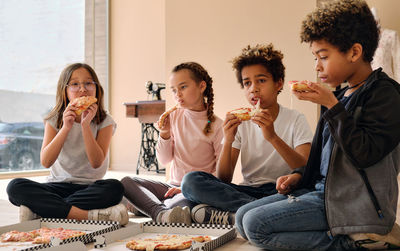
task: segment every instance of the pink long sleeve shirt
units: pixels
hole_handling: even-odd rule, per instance
[[[212,132],[207,136],[202,132],[207,122],[207,111],[197,112],[182,108],[178,108],[177,110],[170,114],[171,137],[165,140],[159,137],[156,148],[157,157],[160,163],[165,165],[171,162],[170,169],[170,184],[179,186],[184,175],[189,172],[194,171],[204,171],[215,175],[216,169],[216,165],[222,146],[223,133],[222,126],[223,122],[218,116],[212,124]]]

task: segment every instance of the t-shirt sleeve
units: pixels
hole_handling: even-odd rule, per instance
[[[56,125],[57,121],[57,117],[55,116],[45,121],[46,122],[50,124],[48,125],[51,125],[56,131],[60,131],[59,130]]]
[[[113,119],[108,113],[106,117],[102,122],[101,122],[99,126],[99,130],[108,126],[111,125],[113,126],[113,135],[114,135],[117,125],[115,121]]]
[[[293,142],[294,148],[295,148],[300,145],[307,143],[311,143],[312,142],[313,134],[307,121],[304,115],[303,114],[299,114],[294,125],[293,134]]]

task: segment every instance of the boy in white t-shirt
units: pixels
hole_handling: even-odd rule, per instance
[[[283,88],[285,67],[282,62],[283,55],[279,50],[274,50],[273,44],[250,46],[243,49],[241,54],[233,60],[233,66],[239,83],[249,103],[254,106],[259,102],[262,110],[254,115],[250,121],[242,121],[228,112],[224,122],[224,135],[223,148],[217,166],[217,177],[204,172],[192,172],[187,174],[182,181],[182,193],[187,199],[200,204],[192,209],[192,219],[198,223],[233,224],[233,213],[243,205],[263,197],[277,193],[275,182],[279,176],[289,174],[291,170],[306,165],[309,153],[312,139],[311,131],[304,116],[296,111],[285,108],[278,104],[277,97]],[[244,181],[239,185],[231,183],[236,164],[241,150],[241,162]]]

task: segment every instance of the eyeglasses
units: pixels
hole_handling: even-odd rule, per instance
[[[86,81],[88,82],[81,83],[75,82],[67,84],[67,88],[68,87],[70,91],[74,92],[78,92],[79,91],[81,86],[82,86],[88,91],[92,91],[96,89],[96,87],[97,83],[92,81]]]

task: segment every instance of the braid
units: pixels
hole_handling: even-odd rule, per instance
[[[214,111],[214,95],[212,85],[213,80],[209,75],[207,71],[199,64],[195,62],[185,62],[174,67],[172,72],[177,72],[180,70],[185,69],[190,70],[192,76],[196,83],[200,83],[202,81],[206,81],[206,88],[203,94],[205,99],[204,103],[207,104],[207,115],[208,121],[203,130],[204,134],[207,135],[212,132],[211,125],[215,120]]]

